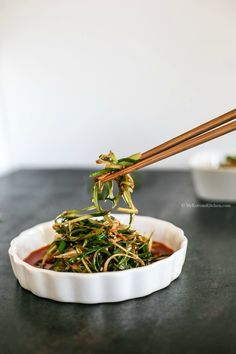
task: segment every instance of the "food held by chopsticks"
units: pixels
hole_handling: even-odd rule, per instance
[[[93,192],[92,205],[84,209],[64,211],[63,213],[56,217],[53,227],[58,236],[50,245],[31,253],[25,260],[27,262],[38,267],[58,271],[90,273],[95,272],[117,271],[134,268],[147,265],[171,255],[173,251],[163,244],[152,240],[150,235],[142,235],[131,227],[133,215],[138,213],[138,209],[134,205],[131,195],[134,189],[134,182],[130,174],[120,176],[113,180],[105,182],[95,179],[99,176],[122,169],[135,163],[141,158],[141,154],[135,154],[123,159],[118,159],[112,151],[107,154],[100,155],[96,163],[105,165],[104,169],[94,172],[91,176],[95,178],[93,184]],[[130,217],[129,225],[125,225],[119,222],[120,221],[110,214],[114,209],[121,212],[128,213]],[[123,198],[126,207],[117,206]],[[104,208],[109,204],[109,208]]]

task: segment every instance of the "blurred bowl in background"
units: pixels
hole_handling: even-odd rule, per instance
[[[221,165],[227,155],[236,155],[236,152],[223,151],[219,152],[215,151],[205,151],[195,154],[190,160],[190,165],[191,171],[195,192],[198,198],[205,200],[211,201],[226,202],[236,202],[236,167],[222,167]]]

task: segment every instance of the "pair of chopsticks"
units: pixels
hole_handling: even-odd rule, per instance
[[[140,160],[134,164],[130,166],[114,172],[98,177],[99,181],[106,182],[113,179],[125,174],[131,173],[134,171],[142,168],[174,155],[199,145],[223,135],[236,130],[236,109],[235,109],[196,127],[151,149],[143,153]],[[227,123],[231,121],[231,123]]]

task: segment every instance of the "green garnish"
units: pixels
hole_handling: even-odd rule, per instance
[[[227,156],[226,156],[224,160],[220,165],[220,167],[236,167],[236,155],[232,156],[234,155],[229,155]]]
[[[89,207],[79,210],[73,210],[65,211],[56,217],[53,228],[59,236],[49,247],[42,261],[38,266],[44,268],[46,264],[48,269],[57,271],[80,272],[86,273],[123,270],[143,266],[151,263],[164,257],[152,256],[151,249],[152,242],[151,237],[143,236],[131,228],[133,215],[139,213],[131,198],[134,187],[134,181],[130,175],[123,175],[114,180],[103,183],[101,181],[94,179],[92,205]],[[136,162],[141,158],[141,154],[137,154],[118,160],[112,151],[107,154],[100,155],[96,163],[105,165],[104,169],[95,172],[90,176],[95,177],[124,168]],[[123,225],[115,218],[110,213],[115,209],[130,214],[130,221],[129,225]],[[126,207],[118,207],[118,203],[123,199]],[[104,207],[109,204],[109,208]]]

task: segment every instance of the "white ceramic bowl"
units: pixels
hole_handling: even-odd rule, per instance
[[[226,168],[220,167],[220,164],[223,160],[226,155],[232,155],[236,154],[236,153],[209,151],[205,151],[197,154],[192,157],[190,161],[190,165],[192,173],[193,182],[196,194],[200,198],[204,200],[223,202],[236,202],[236,168]]]
[[[144,296],[148,295],[167,286],[180,275],[185,258],[187,247],[187,239],[181,229],[168,222],[149,217],[140,216],[136,216],[133,225],[135,229],[142,233],[148,233],[153,232],[153,239],[164,243],[175,251],[171,256],[147,266],[122,271],[87,274],[59,272],[35,268],[22,260],[33,251],[46,245],[53,241],[55,234],[51,227],[53,222],[48,222],[34,226],[34,227],[23,232],[19,236],[12,240],[9,250],[9,255],[14,273],[20,284],[24,288],[41,297],[47,298],[63,302],[74,302],[91,304],[95,303],[116,302]],[[128,223],[128,215],[118,215],[116,216],[121,222]]]

